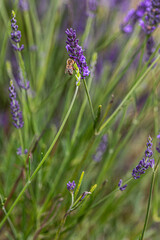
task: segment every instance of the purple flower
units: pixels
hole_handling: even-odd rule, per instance
[[[160,22],[160,1],[158,0],[151,0],[149,1],[149,0],[147,1],[148,5],[146,10],[146,14],[144,20],[142,20],[140,21],[140,25],[146,34],[149,35],[157,28]]]
[[[24,154],[27,154],[28,153],[28,149],[25,149],[24,152]]]
[[[67,42],[66,48],[69,53],[69,57],[73,59],[75,59],[74,60],[79,68],[82,79],[83,79],[87,76],[89,76],[90,72],[87,65],[85,56],[83,54],[84,51],[83,51],[81,46],[77,43],[80,41],[76,38],[76,31],[71,28],[69,29],[66,30],[67,38],[66,44]]]
[[[67,189],[71,192],[73,192],[76,186],[75,181],[71,182],[69,181],[67,184]]]
[[[128,184],[126,184],[122,186],[122,179],[120,179],[118,184],[119,190],[124,191],[126,189],[127,185]]]
[[[141,2],[136,9],[131,9],[128,13],[120,27],[122,31],[123,32],[128,34],[132,33],[136,23],[142,19],[147,9],[149,3],[147,3],[151,0],[145,0]]]
[[[28,11],[29,9],[29,5],[28,0],[19,0],[19,8],[23,11]]]
[[[145,157],[141,160],[140,161],[138,165],[133,169],[132,174],[133,178],[136,179],[140,178],[141,174],[144,174],[149,167],[154,168],[155,163],[153,158],[152,160],[151,158],[153,154],[152,149],[152,139],[149,135],[148,140],[147,145],[146,143],[147,148],[145,152]]]
[[[158,152],[159,154],[160,152],[160,134],[158,136],[157,134],[157,138],[159,139],[158,147],[157,145],[156,149]]]
[[[20,147],[18,148],[17,149],[17,155],[22,155],[22,148]]]
[[[17,20],[15,18],[16,16],[13,10],[12,13],[11,26],[12,30],[11,35],[11,39],[15,44],[12,43],[12,46],[14,50],[18,51],[22,51],[24,49],[24,45],[23,44],[20,46],[19,47],[19,43],[21,39],[21,31],[18,30],[18,25],[16,25]]]
[[[17,155],[22,155],[22,148],[20,147],[18,148],[17,149]],[[28,152],[28,150],[26,148],[24,151],[24,154],[27,154]]]
[[[90,192],[85,191],[85,192],[82,193],[80,201],[82,201],[86,196],[87,195],[92,193]]]
[[[16,98],[16,93],[13,83],[13,81],[10,81],[10,85],[9,90],[10,94],[9,95],[11,101],[10,104],[11,112],[13,121],[13,125],[17,128],[22,128],[24,124],[23,120],[22,111],[20,111],[20,108],[18,100]]]
[[[106,150],[108,141],[108,139],[107,135],[104,135],[102,138],[100,143],[97,149],[95,154],[93,156],[93,160],[96,162],[100,162],[102,159],[103,155]]]

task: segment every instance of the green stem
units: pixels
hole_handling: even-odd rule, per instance
[[[10,218],[8,216],[7,218],[8,222],[12,231],[15,238],[16,239],[18,239],[16,230]],[[2,209],[5,215],[7,215],[7,214],[4,204],[2,207]],[[1,204],[3,204],[3,202],[1,194],[0,196],[1,200]]]
[[[160,56],[158,56],[156,60],[150,65],[144,73],[134,85],[133,85],[131,89],[126,96],[122,101],[117,108],[112,114],[100,128],[99,131],[99,133],[111,122],[120,110],[124,104],[129,98],[138,86],[150,71],[158,60],[159,60]]]
[[[140,236],[140,240],[143,240],[144,234],[145,231],[147,226],[149,215],[151,205],[152,195],[153,188],[154,184],[155,176],[155,172],[153,172],[152,177],[152,179],[150,189],[149,197],[148,202],[147,211],[145,219],[145,221],[141,237]]]
[[[48,150],[44,156],[42,160],[37,167],[33,173],[29,180],[25,185],[14,202],[10,208],[8,212],[1,222],[0,225],[0,230],[1,228],[7,219],[8,217],[11,213],[13,209],[19,201],[22,196],[27,188],[38,172],[44,163],[47,159],[53,148],[61,133],[67,120],[69,116],[75,101],[78,92],[78,88],[80,88],[77,86],[71,103],[67,113],[63,121],[61,126],[54,139]]]
[[[93,119],[94,122],[95,120],[95,116],[92,104],[90,95],[88,89],[85,79],[83,79],[83,81],[85,88],[88,100],[91,111]]]
[[[21,129],[18,129],[19,136],[20,140],[20,144],[22,149],[22,153],[24,150],[24,145],[23,140],[22,133]]]
[[[159,158],[154,170],[153,171],[151,183],[149,196],[147,210],[146,214],[145,221],[141,237],[140,236],[140,240],[143,240],[144,235],[147,225],[149,217],[150,208],[151,206],[152,195],[154,184],[155,179],[155,175],[159,165],[160,159],[160,158]]]

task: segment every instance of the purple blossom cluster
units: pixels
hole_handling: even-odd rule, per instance
[[[70,182],[70,180],[67,184],[67,187],[68,191],[73,192],[76,186],[74,179],[73,182]]]
[[[20,148],[17,148],[17,155],[22,155],[23,154],[22,151],[22,147],[18,147]],[[25,149],[24,152],[24,154],[27,154],[28,153],[28,149]]]
[[[160,23],[160,1],[158,0],[144,0],[138,5],[137,9],[131,9],[128,14],[125,18],[123,23],[121,25],[121,29],[124,33],[128,33],[128,34],[132,33],[135,25],[138,21],[142,29],[145,34],[148,38],[146,46],[146,59],[144,60],[148,61],[150,57],[154,52],[155,50],[154,45],[155,47],[155,43],[153,37],[151,35],[156,28],[157,28]],[[153,58],[152,61],[154,60]]]
[[[22,111],[20,111],[20,108],[18,100],[16,98],[16,93],[15,88],[13,84],[13,81],[10,81],[9,93],[10,101],[11,99],[10,105],[13,122],[13,125],[17,128],[22,128],[24,124],[23,120]]]
[[[120,179],[118,184],[119,190],[124,191],[126,189],[127,185],[128,184],[126,184],[122,186],[122,179]]]
[[[152,144],[152,139],[149,135],[148,140],[147,145],[146,143],[147,148],[145,152],[145,157],[141,160],[140,161],[138,165],[133,169],[132,174],[133,178],[136,179],[140,178],[141,175],[144,174],[149,167],[152,168],[154,168],[154,164],[155,164],[153,157],[151,160],[152,154],[153,156],[152,148],[153,142]]]
[[[121,25],[121,30],[125,33],[129,34],[133,32],[134,28],[136,23],[142,19],[145,14],[147,9],[150,4],[150,0],[143,0],[138,6],[136,9],[131,9],[128,13],[123,22]]]
[[[160,22],[160,1],[158,0],[150,0],[150,1],[148,0],[148,6],[146,10],[146,13],[145,18],[140,20],[140,24],[142,28],[147,35],[149,35],[156,29]]]
[[[79,68],[81,76],[82,80],[83,79],[87,76],[89,76],[90,72],[87,65],[86,61],[86,57],[83,54],[84,50],[83,52],[81,45],[80,47],[78,43],[79,41],[80,40],[76,38],[76,31],[71,28],[66,30],[67,38],[67,42],[66,40],[67,45],[66,46],[67,52],[69,52],[69,57],[73,59],[76,63]]]
[[[19,47],[19,43],[21,39],[21,31],[18,30],[18,25],[16,25],[17,20],[15,18],[16,16],[13,10],[12,12],[11,26],[12,30],[11,35],[11,40],[15,43],[13,44],[12,42],[12,46],[14,50],[18,51],[22,51],[24,49],[24,45],[23,44],[20,46]]]
[[[100,143],[97,149],[95,154],[93,156],[93,160],[96,162],[100,162],[102,159],[103,155],[106,150],[108,141],[108,139],[107,135],[104,135],[102,138]]]

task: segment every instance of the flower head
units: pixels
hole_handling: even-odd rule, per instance
[[[21,39],[21,31],[18,30],[18,25],[16,25],[17,20],[15,18],[16,16],[14,11],[12,11],[11,27],[12,29],[11,36],[11,40],[15,43],[13,44],[12,42],[12,46],[14,50],[18,51],[22,51],[24,49],[24,45],[23,44],[20,46],[19,47],[19,43]]]
[[[150,1],[151,0],[143,0],[145,1],[140,1],[142,2],[138,5],[136,9],[131,9],[128,13],[128,14],[125,18],[122,24],[121,25],[121,30],[125,33],[129,34],[132,33],[136,23],[142,19],[145,13],[147,8]]]
[[[67,38],[66,44],[67,42],[66,48],[69,53],[69,57],[73,59],[76,63],[80,71],[81,76],[83,79],[87,76],[89,76],[90,72],[87,65],[86,61],[86,57],[83,54],[84,51],[83,51],[82,47],[78,44],[79,40],[76,37],[76,31],[71,28],[66,30]]]
[[[127,185],[128,184],[126,184],[122,186],[122,179],[120,179],[118,184],[119,190],[124,191],[126,189]]]
[[[67,184],[67,189],[71,192],[73,192],[76,186],[74,179],[73,182],[70,182],[70,180]]]
[[[22,151],[22,147],[18,147],[20,148],[17,148],[17,155],[22,155],[23,154]],[[28,149],[25,149],[24,152],[24,154],[27,154],[28,153]]]
[[[140,161],[138,165],[133,169],[132,174],[133,178],[136,179],[140,178],[141,174],[144,174],[149,167],[152,168],[154,168],[155,163],[153,158],[152,160],[151,158],[153,154],[152,149],[152,139],[149,135],[148,140],[147,145],[146,143],[147,148],[145,152],[145,157],[141,160]]]
[[[24,124],[23,120],[22,111],[20,111],[20,108],[18,100],[16,98],[16,93],[13,83],[13,81],[10,81],[9,94],[10,92],[9,96],[11,101],[10,104],[11,112],[13,121],[13,125],[17,128],[22,128]]]
[[[160,22],[160,1],[158,0],[150,0],[150,1],[148,0],[147,3],[148,3],[146,11],[145,17],[144,19],[140,21],[140,24],[142,28],[147,35],[150,35],[158,26]]]

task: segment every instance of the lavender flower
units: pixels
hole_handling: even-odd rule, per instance
[[[122,186],[122,179],[120,179],[118,184],[119,190],[124,191],[126,189],[127,185],[128,184],[126,184]]]
[[[102,159],[103,155],[106,150],[108,141],[107,135],[104,135],[102,138],[100,143],[97,149],[95,154],[93,156],[93,160],[96,162],[100,162]]]
[[[67,189],[71,192],[73,192],[76,186],[75,181],[71,182],[69,181],[67,184]]]
[[[22,111],[20,111],[20,108],[18,100],[16,98],[16,93],[13,83],[12,79],[10,82],[9,92],[10,92],[9,96],[11,101],[10,104],[11,112],[13,121],[13,125],[17,128],[22,128],[24,124],[23,120]]]
[[[140,24],[142,28],[147,35],[150,35],[158,26],[160,22],[160,1],[158,0],[150,0],[150,1],[148,0],[148,5],[145,18],[144,19],[143,21],[141,18],[140,23]]]
[[[86,191],[82,193],[80,201],[81,201],[89,194],[91,194],[91,192],[88,192]]]
[[[15,18],[16,16],[13,10],[12,13],[11,26],[12,30],[11,35],[11,39],[15,44],[12,43],[12,46],[14,50],[18,51],[22,51],[24,49],[24,45],[23,44],[20,46],[19,47],[19,43],[21,39],[21,31],[18,30],[18,25],[16,25],[17,20]]]
[[[22,153],[22,148],[20,147],[18,148],[17,149],[17,155],[20,155],[21,157]],[[24,154],[27,154],[28,153],[28,149],[25,149],[24,152]]]
[[[18,148],[17,149],[17,155],[22,155],[22,148],[20,147]],[[26,148],[24,151],[24,154],[27,154],[28,152],[28,150]]]
[[[147,148],[145,152],[145,157],[141,160],[140,161],[138,165],[133,169],[132,174],[133,178],[136,179],[140,178],[141,174],[144,174],[145,172],[149,167],[154,168],[155,163],[153,158],[152,160],[151,158],[153,154],[152,149],[152,139],[149,135],[148,140],[147,145],[146,143]]]
[[[156,149],[158,152],[159,154],[160,152],[160,133],[159,135],[157,135],[158,140],[159,139],[158,147],[156,147]]]
[[[137,9],[131,9],[128,13],[120,27],[123,32],[128,34],[132,33],[136,23],[142,19],[146,11],[149,4],[150,0],[146,0],[142,1],[138,6]]]
[[[24,152],[24,154],[27,154],[28,153],[28,149],[25,149]]]
[[[19,0],[19,8],[23,11],[28,11],[29,9],[29,5],[28,0]]]
[[[66,48],[69,53],[69,57],[73,59],[77,64],[78,67],[80,71],[81,77],[83,79],[87,76],[89,76],[90,72],[87,65],[85,56],[83,54],[84,50],[83,52],[81,45],[80,47],[78,43],[79,41],[76,37],[76,31],[71,28],[69,29],[66,30],[67,38],[66,44],[67,42]]]
[[[20,147],[18,148],[17,149],[17,155],[22,155],[22,148]]]

